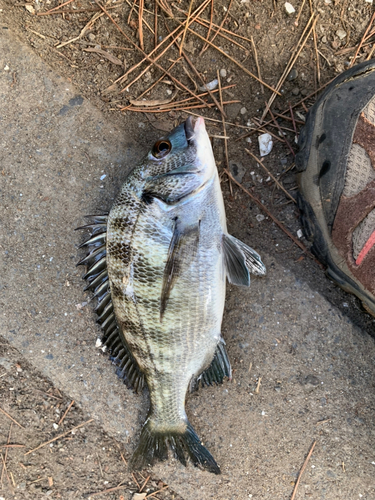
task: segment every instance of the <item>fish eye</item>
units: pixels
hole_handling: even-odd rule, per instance
[[[154,145],[152,149],[152,153],[154,157],[158,159],[163,158],[171,151],[172,147],[170,141],[166,139],[162,139],[162,140],[157,141]]]

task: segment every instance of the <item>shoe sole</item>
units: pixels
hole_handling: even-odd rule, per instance
[[[301,222],[307,239],[312,242],[311,251],[321,262],[327,266],[326,275],[344,290],[357,296],[361,300],[365,310],[375,317],[375,297],[366,290],[363,286],[353,275],[333,243],[323,210],[319,182],[320,171],[316,157],[316,149],[312,144],[312,138],[319,135],[316,130],[321,122],[321,117],[324,110],[324,101],[328,99],[331,92],[348,79],[353,80],[370,71],[375,71],[375,60],[367,64],[360,65],[346,72],[329,85],[326,91],[310,111],[306,125],[301,134],[299,157],[299,162],[302,166],[303,170],[298,176],[299,191],[297,201],[301,214]]]

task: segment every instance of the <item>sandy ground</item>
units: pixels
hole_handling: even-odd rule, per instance
[[[17,422],[0,412],[1,453],[6,465],[2,474],[0,497],[7,499],[66,498],[130,499],[149,476],[145,489],[149,493],[165,488],[158,498],[209,499],[290,499],[297,476],[311,446],[316,443],[298,490],[298,499],[375,499],[374,354],[373,321],[361,312],[356,302],[327,281],[314,261],[297,262],[302,253],[268,221],[259,222],[248,198],[237,191],[232,197],[226,189],[229,230],[261,253],[269,270],[266,279],[254,279],[250,290],[229,289],[223,328],[235,374],[232,382],[219,387],[205,388],[187,398],[187,413],[197,431],[222,468],[222,476],[215,476],[188,465],[186,469],[172,459],[133,477],[125,468],[147,412],[148,394],[135,395],[118,380],[108,359],[94,347],[100,333],[81,281],[81,270],[75,268],[81,236],[73,231],[87,213],[108,208],[128,170],[160,133],[148,126],[131,128],[136,122],[114,115],[108,116],[83,97],[81,92],[44,62],[2,22],[0,37],[1,156],[0,160],[1,212],[1,272],[0,407]],[[65,432],[65,436],[26,455],[29,451]],[[62,423],[58,424],[73,399],[74,403]],[[300,227],[292,213],[294,228]],[[25,447],[3,447],[6,443]]]

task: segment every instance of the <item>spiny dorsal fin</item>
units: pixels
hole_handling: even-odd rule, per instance
[[[162,321],[167,305],[169,297],[177,278],[182,272],[185,266],[189,266],[196,252],[199,240],[199,225],[191,227],[184,228],[181,224],[178,218],[176,218],[174,230],[168,251],[168,256],[164,272],[162,288],[160,312],[160,321]]]
[[[222,239],[223,250],[225,267],[226,267],[228,281],[234,285],[245,286],[250,286],[250,273],[257,275],[266,275],[266,269],[259,254],[242,242],[231,235],[223,234]]]
[[[89,283],[85,290],[91,290],[97,299],[97,305],[95,310],[98,315],[98,321],[101,325],[103,332],[102,344],[106,347],[112,356],[112,361],[118,366],[117,373],[120,378],[123,379],[127,386],[132,388],[137,392],[143,388],[144,384],[144,376],[120,332],[113,310],[113,306],[108,278],[106,259],[106,239],[107,215],[94,215],[92,223],[77,229],[90,229],[91,233],[90,238],[79,247],[87,247],[89,253],[76,265],[87,265],[87,271],[84,277]]]

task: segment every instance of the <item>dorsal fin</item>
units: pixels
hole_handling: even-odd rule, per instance
[[[143,389],[144,383],[144,376],[140,369],[125,340],[121,333],[114,314],[107,269],[106,258],[106,237],[107,221],[108,215],[89,216],[93,218],[93,222],[77,229],[90,229],[91,233],[89,239],[80,245],[80,248],[87,247],[89,253],[76,265],[86,265],[87,271],[83,278],[89,282],[85,290],[91,290],[97,299],[97,304],[95,310],[98,315],[98,322],[103,330],[102,345],[107,348],[111,356],[112,361],[118,366],[117,375],[122,379],[128,387],[132,387],[137,392]]]

